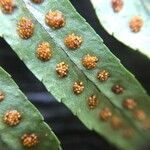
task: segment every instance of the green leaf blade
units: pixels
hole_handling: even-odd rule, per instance
[[[146,92],[140,84],[131,73],[126,70],[122,64],[120,64],[120,60],[115,57],[103,43],[101,39],[85,21],[74,9],[68,1],[64,0],[60,2],[56,1],[47,1],[39,6],[38,6],[25,0],[28,9],[42,26],[44,27],[47,32],[69,57],[73,63],[77,66],[96,87],[118,108],[124,112],[131,120],[133,119],[132,112],[126,111],[122,105],[123,101],[127,98],[132,98],[136,99],[141,108],[143,108],[148,115],[150,115],[149,107],[147,107],[150,103],[150,99]],[[65,14],[67,22],[65,27],[60,30],[55,30],[48,27],[45,23],[45,14],[50,10],[61,10]],[[72,52],[71,50],[67,49],[64,43],[64,39],[68,34],[74,32],[78,35],[81,35],[83,38],[83,43],[79,49]],[[92,70],[86,70],[83,66],[81,61],[82,57],[88,53],[92,54],[98,57],[100,61],[98,62],[97,67]],[[104,69],[109,70],[111,76],[109,80],[103,83],[99,82],[97,79],[97,75],[98,71]],[[111,87],[115,84],[120,84],[124,86],[125,90],[124,94],[118,95],[114,94],[111,90]],[[141,126],[138,121],[134,120],[134,125]],[[67,14],[70,10],[71,14]],[[141,128],[141,132],[143,132],[142,130]]]
[[[14,127],[9,127],[9,126],[5,124],[3,120],[0,123],[0,140],[2,144],[3,142],[6,147],[4,147],[1,143],[0,147],[5,149],[6,150],[10,150],[8,149],[15,150],[22,150],[27,149],[22,145],[21,138],[25,133],[30,134],[30,133],[34,133],[38,136],[39,142],[33,149],[40,150],[43,148],[46,150],[52,149],[53,150],[61,150],[60,144],[57,138],[48,126],[44,121],[42,116],[39,112],[27,99],[19,89],[15,82],[11,79],[10,75],[7,73],[0,67],[0,86],[1,84],[0,90],[1,90],[5,93],[5,97],[3,101],[1,102],[0,107],[1,105],[0,114],[0,118],[3,118],[4,114],[8,111],[12,110],[16,110],[21,113],[22,118],[19,124]]]
[[[112,7],[111,4],[111,0],[103,1],[95,0],[91,0],[91,4],[92,3],[97,15],[100,22],[105,29],[109,34],[113,36],[118,40],[128,46],[134,50],[138,50],[139,51],[149,58],[150,58],[149,46],[150,40],[149,36],[150,32],[149,27],[150,22],[149,15],[149,1],[147,0],[138,0],[140,1],[132,0],[133,1],[127,0],[123,0],[124,4],[122,9],[120,12],[116,13],[114,12]],[[140,16],[143,20],[144,24],[142,28],[138,33],[134,33],[130,30],[129,25],[130,20],[135,16]]]

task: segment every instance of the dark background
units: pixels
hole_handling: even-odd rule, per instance
[[[32,103],[37,107],[44,117],[46,122],[50,125],[60,140],[62,144],[63,149],[66,150],[117,150],[104,139],[95,133],[86,129],[78,119],[72,115],[70,111],[62,104],[56,102],[52,96],[46,92],[45,88],[34,76],[27,68],[19,59],[6,42],[2,39],[0,39],[0,65],[7,71],[11,74],[13,78]],[[89,1],[90,0],[70,0],[80,14],[82,15],[103,39],[105,44],[109,47],[114,54],[119,58],[124,66],[129,70],[130,70],[146,89],[150,94],[150,61],[144,56],[137,51],[133,51],[119,42],[108,34],[101,26],[97,19],[93,8]]]

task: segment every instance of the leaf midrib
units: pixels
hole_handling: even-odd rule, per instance
[[[100,93],[106,97],[112,106],[118,110],[126,119],[129,123],[130,121],[130,125],[131,123],[134,128],[135,126],[136,131],[141,135],[143,136],[143,138],[147,139],[146,137],[140,129],[135,125],[131,119],[131,118],[128,117],[121,108],[120,108],[116,105],[103,93],[101,91],[93,81],[85,74],[83,70],[79,69],[79,68],[76,63],[72,60],[68,54],[61,45],[62,44],[57,43],[54,38],[54,37],[50,35],[50,34],[36,18],[32,12],[30,12],[30,10],[27,5],[30,5],[30,3],[26,4],[26,1],[22,0],[25,4],[28,11],[32,16],[40,25],[43,30],[49,35],[54,42],[56,46],[56,42],[57,44],[63,51],[67,56],[73,64],[74,65],[77,67],[78,71],[82,73],[85,77],[86,78],[91,82]],[[34,9],[37,11],[35,7]]]

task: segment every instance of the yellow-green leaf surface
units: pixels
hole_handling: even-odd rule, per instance
[[[54,134],[48,126],[44,121],[43,118],[39,112],[27,99],[19,89],[15,82],[12,80],[11,76],[7,73],[0,67],[0,91],[4,93],[4,98],[0,103],[0,150],[25,150],[28,148],[24,146],[23,147],[22,141],[21,139],[24,134],[34,134],[37,136],[38,140],[38,144],[34,146],[29,148],[29,149],[36,150],[43,150],[41,149],[48,150],[61,150],[60,144],[58,140]],[[7,125],[4,120],[4,115],[8,112],[13,110],[15,110],[19,112],[21,116],[21,120],[20,120],[19,124],[18,124],[14,126],[9,126],[8,122]]]
[[[149,97],[141,86],[133,76],[121,65],[119,60],[110,52],[101,39],[85,21],[75,10],[67,0],[56,1],[58,0],[48,0],[39,5],[31,3],[30,1],[26,1],[26,6],[23,0],[18,0],[16,3],[16,8],[13,13],[9,15],[1,12],[0,15],[0,19],[3,20],[0,24],[0,32],[13,49],[39,80],[43,82],[49,92],[51,92],[58,101],[62,102],[90,129],[94,130],[122,149],[133,150],[140,149],[140,146],[147,142],[149,134],[144,128],[143,121],[139,121],[134,118],[132,111],[125,110],[122,105],[125,98],[135,98],[138,104],[138,109],[144,109],[146,116],[146,120],[148,119],[150,112],[149,108],[150,104]],[[50,10],[57,10],[62,11],[66,19],[66,25],[60,29],[50,29],[45,23],[45,14]],[[35,26],[35,30],[33,36],[26,40],[20,38],[16,30],[18,21],[23,16],[32,20]],[[111,122],[111,118],[107,121],[102,121],[99,116],[99,113],[106,107],[110,109],[112,114],[122,119],[124,126],[116,130],[112,128]],[[38,60],[36,54],[36,50],[39,44],[44,41],[47,42],[51,45],[52,53],[53,51],[52,57],[49,61],[45,62]],[[66,48],[64,44],[64,39],[68,34],[73,32],[82,36],[83,42],[80,48],[74,51]],[[90,70],[86,70],[82,65],[81,61],[82,57],[88,53],[95,55],[99,58],[99,61],[94,69]],[[61,78],[56,74],[56,65],[63,61],[69,65],[69,71],[68,76]],[[103,82],[98,81],[97,76],[97,71],[104,69],[109,71],[111,76],[107,81]],[[82,81],[85,87],[83,92],[78,95],[74,94],[72,87],[75,81]],[[96,95],[99,103],[95,109],[90,110],[87,104],[88,98],[92,95]],[[114,94],[111,89],[114,84],[120,84],[124,86],[125,90],[123,94],[119,95]],[[125,129],[129,129],[133,130],[133,134],[130,139],[123,136]]]
[[[106,30],[107,32],[113,36],[126,45],[130,47],[135,50],[139,50],[140,52],[144,54],[149,58],[150,58],[150,53],[149,49],[150,37],[149,38],[150,32],[150,27],[149,29],[150,21],[150,1],[148,0],[120,0],[123,1],[123,5],[122,9],[118,12],[115,12],[112,7],[112,0],[91,0],[91,2],[93,5],[99,19],[102,25]],[[132,31],[129,26],[131,19],[136,16],[140,16],[138,17],[142,18],[143,24],[140,31],[136,33],[132,32]]]

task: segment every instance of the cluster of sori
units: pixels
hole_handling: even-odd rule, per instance
[[[133,16],[129,22],[129,26],[132,32],[136,33],[140,31],[143,25],[143,22],[142,17],[138,16]],[[118,13],[119,12],[123,9],[124,4],[123,0],[112,0],[112,7],[114,11],[114,12]]]
[[[17,110],[11,109],[13,110],[9,110],[6,112],[5,113],[3,117],[3,121],[7,126],[12,127],[19,125],[21,122],[22,116],[21,112],[20,112]],[[22,144],[26,147],[30,147],[34,146],[38,144],[38,136],[34,133],[24,133],[21,138]],[[4,91],[0,91],[0,102],[4,101],[6,96],[7,96],[7,93],[4,93]]]

